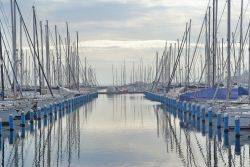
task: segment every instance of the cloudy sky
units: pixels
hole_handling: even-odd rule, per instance
[[[196,41],[209,0],[16,0],[20,5],[27,22],[31,24],[33,20],[29,19],[32,15],[32,5],[36,6],[38,16],[40,20],[44,20],[48,19],[51,26],[57,24],[61,33],[65,33],[65,21],[69,22],[71,32],[74,37],[74,32],[78,30],[80,34],[81,48],[81,56],[82,60],[86,56],[90,64],[96,68],[98,80],[102,84],[108,84],[112,83],[111,67],[113,63],[115,68],[120,69],[121,64],[125,61],[127,65],[127,69],[131,67],[132,62],[138,63],[142,57],[145,65],[152,65],[156,51],[162,52],[166,40],[173,41],[181,37],[185,29],[185,23],[192,19],[192,42]],[[233,19],[237,20],[239,12],[239,0],[232,0]],[[224,23],[226,18],[224,13],[221,27],[218,33],[222,36],[225,31]],[[219,10],[220,16],[226,0],[219,0]],[[9,0],[0,0],[5,6],[8,11]]]

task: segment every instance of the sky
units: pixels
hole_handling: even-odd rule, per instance
[[[185,28],[186,23],[192,18],[192,35],[191,42],[195,44],[204,17],[209,0],[17,0],[28,24],[32,24],[32,19],[28,19],[32,16],[32,5],[35,5],[38,17],[42,21],[48,20],[51,27],[58,25],[60,33],[65,34],[65,22],[67,21],[70,27],[71,37],[74,37],[75,31],[79,31],[80,39],[80,54],[82,61],[87,56],[88,64],[95,67],[98,81],[102,85],[107,85],[112,83],[112,64],[115,69],[120,70],[122,64],[125,62],[129,74],[132,63],[138,64],[142,59],[145,66],[153,66],[156,52],[162,53],[166,41],[175,41],[181,38]],[[239,12],[239,0],[232,0],[232,16],[233,20],[237,20]],[[225,32],[225,26],[226,14],[222,18],[222,24],[219,32],[219,36],[223,36]],[[219,0],[219,13],[221,13],[225,4],[225,0]],[[8,11],[9,0],[0,0]]]

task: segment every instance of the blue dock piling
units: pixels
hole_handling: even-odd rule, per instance
[[[30,111],[30,122],[31,124],[34,123],[34,112],[32,111]]]
[[[224,133],[228,133],[229,131],[228,121],[229,121],[228,115],[226,112],[224,115]]]
[[[237,116],[235,118],[235,136],[236,138],[240,138],[240,118],[241,117]]]
[[[37,120],[41,120],[41,108],[38,108],[37,113]]]
[[[209,126],[212,126],[213,125],[212,120],[213,114],[211,106],[208,110],[208,122]]]
[[[202,108],[202,123],[205,123],[206,117],[206,110],[204,106]]]
[[[197,105],[197,106],[196,110],[197,108],[196,113],[197,117],[197,121],[200,121],[200,117],[201,113],[200,115],[200,109],[201,109],[200,105]]]
[[[0,141],[2,137],[2,118],[0,118]]]
[[[22,110],[21,115],[21,127],[25,127],[25,121],[26,123],[25,114]]]
[[[220,111],[218,111],[217,116],[217,129],[221,129],[222,125],[222,116]]]
[[[13,115],[11,113],[9,116],[9,129],[10,131],[14,131],[14,124]]]

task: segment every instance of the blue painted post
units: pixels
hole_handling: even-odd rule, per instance
[[[2,118],[0,118],[0,141],[2,137]]]
[[[202,110],[202,123],[204,123],[205,125],[206,115],[206,109],[203,105]]]
[[[197,104],[197,111],[196,109],[197,117],[197,121],[200,121],[200,110],[201,108],[199,104]]]
[[[196,108],[196,104],[194,102],[192,105],[192,114],[193,120],[195,120]]]
[[[32,111],[30,111],[30,123],[33,124],[34,122],[34,112]]]
[[[224,115],[224,133],[228,133],[229,131],[228,121],[229,121],[228,115],[226,112]]]
[[[236,138],[240,138],[240,118],[241,117],[237,116],[235,118],[235,136]]]
[[[217,129],[221,129],[222,125],[222,118],[221,113],[222,112],[218,111],[217,116]]]
[[[213,114],[211,106],[208,110],[208,120],[209,126],[212,126],[213,125],[212,120]]]
[[[38,108],[37,113],[37,119],[38,121],[41,120],[41,108]]]
[[[236,155],[240,155],[241,153],[240,138],[240,118],[241,117],[237,116],[235,118],[235,151]]]
[[[21,113],[21,127],[25,127],[25,121],[26,123],[25,116],[25,115],[23,111]]]
[[[9,128],[10,131],[14,131],[14,124],[13,115],[11,113],[9,116],[9,126],[10,130]]]

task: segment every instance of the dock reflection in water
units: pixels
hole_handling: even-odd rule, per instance
[[[229,134],[225,136],[223,132],[218,131],[218,135],[214,135],[218,130],[210,129],[202,123],[195,122],[190,125],[180,121],[176,114],[164,111],[164,107],[159,103],[146,100],[142,95],[137,95],[99,95],[98,98],[73,112],[71,111],[65,111],[65,116],[60,119],[49,121],[34,122],[32,133],[27,126],[25,133],[22,128],[17,134],[11,134],[15,136],[14,142],[7,138],[1,141],[1,154],[0,159],[2,166],[84,166],[89,167],[96,166],[105,166],[109,167],[124,166],[140,166],[144,167],[157,166],[167,166],[171,167],[176,166],[185,167],[194,166],[198,167],[209,166],[250,166],[250,162],[249,158],[250,150],[248,141],[242,144],[239,156],[235,151],[234,145],[230,145],[233,135]],[[190,121],[184,116],[183,120]]]

